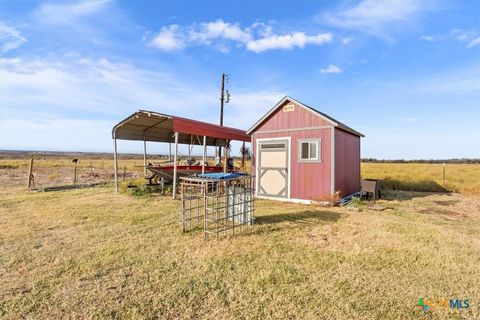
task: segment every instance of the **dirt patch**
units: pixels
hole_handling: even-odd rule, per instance
[[[418,211],[418,213],[423,214],[439,215],[443,216],[458,217],[464,218],[468,216],[467,215],[463,213],[455,211],[444,209],[435,209],[429,208],[427,209],[423,209]]]
[[[438,200],[433,202],[436,204],[442,206],[452,206],[460,202],[457,200]]]

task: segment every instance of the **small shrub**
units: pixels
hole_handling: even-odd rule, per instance
[[[157,186],[144,185],[140,185],[133,188],[130,188],[130,191],[133,196],[139,196],[137,197],[147,196],[151,194],[159,191],[159,187]]]
[[[153,186],[145,184],[145,179],[141,178],[137,179],[136,179],[128,181],[124,181],[119,184],[119,190],[121,193],[125,193],[130,194],[134,196],[140,196],[138,197],[146,196],[150,195],[152,193],[156,193],[160,192],[160,187],[156,185],[153,185]]]
[[[360,199],[362,198],[358,197],[353,197],[352,199],[351,206],[352,206],[359,209],[363,209],[365,206],[365,202]]]
[[[0,169],[16,169],[20,167],[18,165],[4,164],[2,165],[0,165]]]

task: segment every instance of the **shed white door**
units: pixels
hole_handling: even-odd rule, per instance
[[[262,196],[277,197],[288,197],[288,154],[288,140],[273,140],[271,141],[263,141],[259,142],[258,165],[258,195]]]

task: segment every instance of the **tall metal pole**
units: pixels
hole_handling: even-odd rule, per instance
[[[175,132],[175,142],[174,163],[173,182],[173,199],[177,198],[176,197],[177,187],[177,161],[178,147],[178,143],[179,133],[177,132]]]
[[[242,168],[245,172],[246,170],[246,157],[245,146],[245,142],[243,142],[242,147]]]
[[[147,154],[146,149],[146,140],[144,135],[144,147],[143,151],[144,151],[143,155],[144,161],[144,176],[147,176],[147,165],[146,152]]]
[[[205,168],[207,159],[207,148],[206,141],[207,137],[205,136],[203,136],[203,157],[202,170],[202,174],[206,173],[205,172]]]
[[[115,192],[118,193],[118,168],[117,151],[117,142],[116,137],[114,132],[114,166],[115,188]]]
[[[225,143],[224,162],[224,172],[225,174],[227,172],[227,168],[228,164],[227,166],[228,156],[228,150],[229,140],[227,139]]]
[[[224,104],[224,95],[225,73],[222,73],[221,80],[221,85],[220,104],[220,126],[223,126],[223,122]],[[220,145],[218,156],[221,161],[222,155],[222,149]]]

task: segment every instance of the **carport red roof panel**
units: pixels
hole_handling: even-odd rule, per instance
[[[172,116],[173,122],[173,130],[178,132],[195,135],[211,137],[215,138],[232,140],[250,142],[251,138],[244,130],[217,125],[195,120],[174,116]]]
[[[203,136],[207,136],[207,145],[217,145],[225,140],[232,140],[249,142],[251,140],[249,135],[243,130],[221,126],[200,121],[181,117],[164,114],[157,112],[144,110],[140,110],[126,118],[113,127],[112,136],[114,138],[125,140],[141,140],[163,142],[172,142],[173,135],[174,131],[179,133],[179,143],[191,143],[191,135]]]

